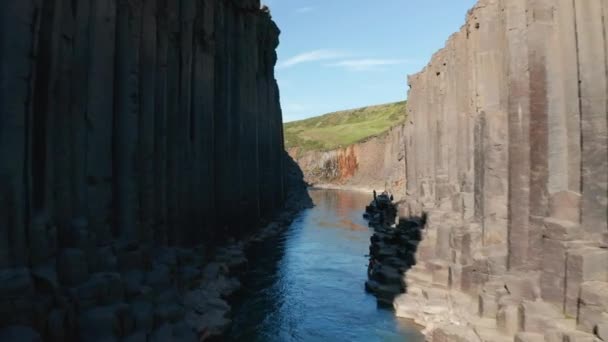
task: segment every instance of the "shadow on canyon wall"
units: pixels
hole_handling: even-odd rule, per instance
[[[370,259],[368,269],[369,280],[365,284],[367,290],[376,295],[378,302],[382,305],[392,306],[396,295],[407,292],[406,273],[412,266],[416,265],[416,255],[419,245],[423,238],[422,232],[425,228],[427,220],[426,212],[419,216],[400,217],[397,224],[393,226],[390,222],[395,222],[395,215],[396,211],[393,206],[393,210],[384,210],[379,213],[373,214],[370,220],[370,226],[374,229],[374,233],[370,239]]]

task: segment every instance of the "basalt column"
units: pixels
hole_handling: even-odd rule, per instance
[[[50,339],[52,330],[76,332],[76,321],[86,311],[122,310],[144,284],[155,291],[170,289],[173,273],[153,262],[159,255],[151,251],[190,246],[211,251],[220,239],[256,229],[262,218],[271,219],[281,207],[284,200],[282,122],[274,70],[279,30],[258,0],[6,0],[0,2],[0,327],[26,324]]]
[[[601,338],[608,319],[608,219],[608,143],[607,2],[602,0],[481,0],[467,15],[466,23],[420,73],[410,77],[406,151],[408,206],[414,214],[424,212],[428,213],[428,223],[417,251],[417,264],[405,276],[409,293],[395,300],[398,315],[413,318],[428,328],[428,333],[439,340],[493,341],[512,340],[523,341],[593,339],[593,334]]]

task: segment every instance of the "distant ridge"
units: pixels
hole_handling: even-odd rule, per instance
[[[286,149],[298,148],[302,151],[320,150],[324,151],[346,146],[362,141],[372,136],[376,136],[405,121],[406,117],[406,101],[377,105],[330,113],[308,119],[286,123],[284,125]]]

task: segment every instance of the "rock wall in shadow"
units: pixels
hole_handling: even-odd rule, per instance
[[[148,327],[149,321],[133,323],[129,308],[134,298],[171,289],[176,276],[175,264],[186,265],[195,255],[198,261],[220,239],[253,231],[260,221],[269,221],[282,206],[287,195],[281,111],[277,84],[274,77],[279,30],[258,0],[8,0],[0,2],[0,270],[0,327],[16,323],[34,328],[47,339],[75,338],[88,329],[78,325],[77,317],[101,318],[101,325],[108,323],[111,336],[124,337],[137,330],[147,331],[180,316],[179,310],[145,314],[155,322]],[[167,258],[160,262],[156,248],[172,247]],[[123,305],[91,312],[97,305]],[[173,247],[197,247],[181,254]],[[195,268],[181,272],[197,274]]]
[[[1,266],[31,265],[53,254],[56,240],[67,243],[75,230],[85,230],[98,245],[117,238],[148,243],[191,244],[203,241],[225,226],[229,234],[271,215],[285,199],[281,116],[278,91],[274,76],[279,31],[267,12],[260,10],[259,1],[161,1],[103,1],[30,0],[3,2],[1,23],[2,115],[0,121],[1,195]]]

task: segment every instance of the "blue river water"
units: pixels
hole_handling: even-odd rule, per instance
[[[371,231],[361,216],[371,196],[357,192],[330,190],[309,190],[315,206],[301,213],[283,234],[258,245],[249,253],[249,270],[243,280],[243,290],[234,306],[234,322],[227,338],[234,341],[333,341],[399,341],[418,342],[424,340],[416,328],[407,322],[396,319],[390,308],[379,307],[374,296],[365,292],[364,285],[367,275],[367,260]]]

